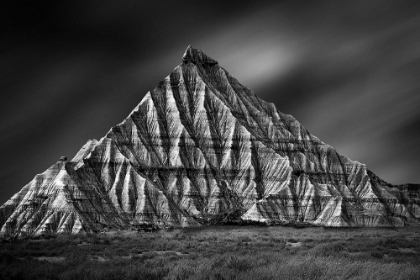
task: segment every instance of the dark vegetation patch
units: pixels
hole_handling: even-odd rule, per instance
[[[316,228],[271,227],[226,225],[186,229],[161,230],[154,232],[131,232],[127,231],[111,232],[101,235],[69,236],[60,236],[46,240],[20,240],[9,243],[0,243],[0,279],[197,279],[418,279],[420,272],[420,229],[416,227],[409,227],[398,229],[357,229],[339,230]]]

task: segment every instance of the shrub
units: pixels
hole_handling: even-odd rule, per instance
[[[316,246],[311,250],[314,255],[317,256],[336,256],[341,255],[345,248],[341,242],[334,242],[332,243],[327,243]]]

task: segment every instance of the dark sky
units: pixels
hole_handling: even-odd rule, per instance
[[[243,84],[251,88],[262,99],[276,104],[280,111],[293,115],[313,134],[349,158],[367,164],[368,168],[390,183],[420,183],[420,5],[415,1],[272,1],[137,1],[16,1],[1,8],[0,73],[0,144],[0,205],[34,177],[56,162],[62,154],[72,158],[88,139],[101,138],[113,126],[122,121],[141,100],[147,92],[151,90],[179,64],[185,48],[189,45],[202,50],[217,61]]]

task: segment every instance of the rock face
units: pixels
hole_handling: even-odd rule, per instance
[[[174,226],[189,226],[230,221],[252,221],[270,224],[297,224],[339,227],[378,226],[402,226],[407,223],[420,221],[420,199],[419,186],[413,185],[393,186],[383,181],[367,169],[364,164],[346,158],[311,134],[291,116],[279,112],[274,105],[261,100],[249,89],[242,85],[216,62],[199,50],[188,47],[179,66],[152,91],[148,93],[124,121],[114,127],[100,140],[89,140],[71,161],[63,157],[43,173],[38,175],[0,208],[1,235],[22,237],[51,233],[72,233],[97,232],[104,228],[132,228],[148,225],[163,227]]]

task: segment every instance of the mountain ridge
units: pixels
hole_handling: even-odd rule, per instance
[[[280,112],[275,106],[260,99],[248,88],[242,85],[215,61],[201,51],[188,46],[178,67],[142,99],[125,120],[113,127],[99,140],[89,140],[70,161],[61,160],[34,179],[0,208],[0,233],[4,236],[29,236],[42,234],[96,232],[109,227],[134,228],[152,224],[160,227],[191,226],[215,222],[230,213],[239,213],[239,220],[273,224],[296,224],[343,227],[362,226],[402,226],[406,223],[418,222],[420,215],[420,200],[415,191],[408,191],[408,187],[396,187],[381,180],[363,164],[340,155],[331,147],[312,135],[292,116]]]

